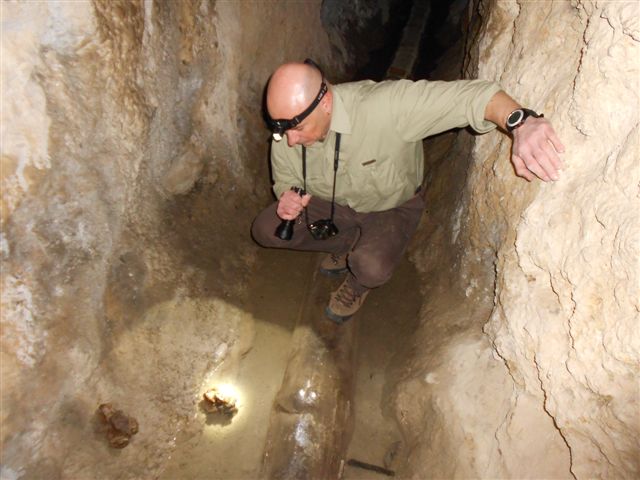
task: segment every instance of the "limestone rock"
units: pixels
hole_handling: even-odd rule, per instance
[[[188,149],[171,165],[162,182],[165,189],[171,194],[185,194],[190,190],[198,179],[203,168],[204,164],[203,160],[192,150]]]
[[[466,306],[454,318],[446,314],[446,298],[433,296],[424,309],[424,332],[416,335],[427,345],[426,352],[415,357],[397,391],[398,416],[411,415],[403,424],[407,435],[417,440],[406,470],[415,477],[518,477],[635,478],[640,474],[640,330],[639,326],[640,270],[639,132],[640,44],[638,37],[638,2],[507,2],[479,1],[476,6],[484,21],[467,61],[467,71],[481,78],[498,80],[505,90],[527,107],[546,113],[566,147],[562,177],[556,183],[526,182],[516,177],[509,161],[511,139],[498,131],[476,138],[469,175],[455,206],[429,206],[456,211],[442,233],[424,225],[414,256],[430,274],[429,283],[441,272],[440,286],[424,287],[435,294],[448,283],[450,290],[487,309]],[[493,353],[482,360],[458,366],[479,344],[464,344],[466,334],[447,335],[445,324],[461,326],[463,332],[483,332]],[[448,247],[456,252],[448,266],[439,265],[436,251],[422,252],[434,235],[453,240]],[[484,377],[482,389],[467,383],[461,392],[457,386],[465,377]],[[419,382],[420,375],[438,379],[438,384]],[[459,418],[466,412],[486,425]],[[443,372],[452,372],[454,377],[443,381]],[[450,455],[448,462],[439,460],[441,454]],[[473,396],[461,402],[461,394]]]

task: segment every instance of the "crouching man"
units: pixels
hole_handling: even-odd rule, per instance
[[[274,190],[279,200],[261,212],[252,225],[252,235],[261,246],[328,253],[321,263],[321,272],[327,275],[345,275],[344,281],[331,295],[325,314],[332,320],[341,324],[358,311],[370,291],[389,281],[418,225],[424,206],[419,190],[423,177],[423,138],[454,128],[470,126],[481,134],[499,126],[513,136],[512,162],[518,175],[530,180],[536,176],[545,181],[557,180],[561,161],[557,153],[565,150],[550,123],[534,111],[522,108],[495,83],[479,80],[441,81],[365,81],[330,85],[314,62],[307,60],[303,63],[286,63],[273,72],[268,84],[266,102],[273,138],[271,156]],[[294,233],[289,240],[286,232],[276,231],[283,220],[294,221]]]

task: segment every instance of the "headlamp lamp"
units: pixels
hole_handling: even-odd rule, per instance
[[[319,91],[312,103],[302,112],[290,119],[273,119],[269,118],[269,125],[272,132],[273,139],[276,141],[282,140],[284,133],[300,124],[306,117],[310,115],[320,102],[329,89],[323,78]],[[319,67],[310,59],[306,59],[304,63],[315,67],[322,73]]]

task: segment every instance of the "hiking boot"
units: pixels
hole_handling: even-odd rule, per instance
[[[346,321],[359,310],[369,292],[369,289],[358,284],[353,276],[349,275],[335,292],[332,293],[329,304],[326,308],[325,313],[330,319],[337,323],[342,323]]]
[[[323,259],[320,266],[320,272],[324,275],[331,277],[337,276],[348,271],[347,262],[347,258],[348,252],[343,254],[335,254],[331,253],[326,255]]]

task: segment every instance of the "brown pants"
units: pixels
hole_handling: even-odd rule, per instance
[[[257,243],[265,247],[281,248],[342,254],[352,249],[348,257],[348,267],[359,283],[368,288],[375,288],[387,282],[400,261],[418,225],[425,204],[419,193],[401,205],[386,211],[366,213],[359,213],[346,206],[335,205],[334,222],[339,230],[339,234],[325,240],[316,240],[309,233],[305,224],[305,214],[301,215],[296,222],[292,239],[288,241],[280,240],[274,233],[281,220],[276,214],[277,202],[269,206],[256,217],[252,226],[252,234]],[[330,217],[331,203],[313,196],[307,208],[309,223]]]

